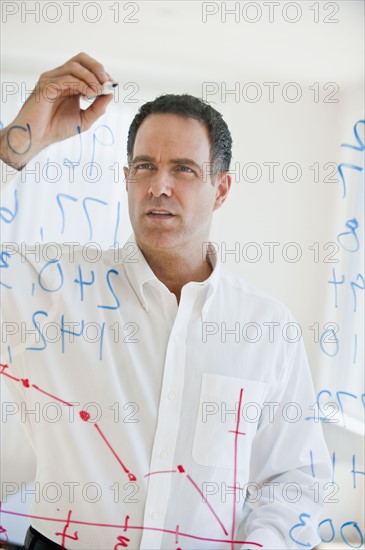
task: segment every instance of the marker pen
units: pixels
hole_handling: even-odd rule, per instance
[[[118,83],[116,82],[106,81],[102,86],[101,94],[99,95],[107,95],[113,93],[114,89],[118,86]]]
[[[97,96],[87,97],[88,100],[96,99],[96,97],[104,95],[108,95],[113,93],[118,84],[117,82],[107,81],[101,86],[101,88],[100,92]]]

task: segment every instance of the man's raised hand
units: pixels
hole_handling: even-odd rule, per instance
[[[100,63],[85,53],[80,53],[56,69],[43,73],[40,77],[34,90],[22,107],[14,121],[3,129],[0,134],[0,157],[3,161],[17,169],[21,169],[27,162],[44,148],[54,143],[68,138],[76,134],[79,126],[81,132],[88,130],[92,125],[105,111],[107,106],[112,101],[112,95],[100,95],[103,83],[113,80]],[[80,97],[92,98],[96,96],[95,101],[85,110],[80,108]]]

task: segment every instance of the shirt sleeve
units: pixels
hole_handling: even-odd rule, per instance
[[[247,540],[254,540],[261,544],[265,550],[275,550],[299,548],[313,548],[320,540],[317,533],[317,528],[323,507],[323,494],[324,486],[330,479],[330,459],[319,419],[314,417],[315,394],[307,358],[302,339],[297,342],[287,343],[286,362],[280,379],[268,399],[268,406],[264,407],[256,435],[253,442],[250,469],[250,478],[260,497],[244,504],[245,526]]]

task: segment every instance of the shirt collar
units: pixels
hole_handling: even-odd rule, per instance
[[[149,265],[144,256],[136,241],[134,233],[132,233],[124,246],[128,250],[128,245],[132,245],[134,249],[130,259],[124,262],[124,267],[128,279],[143,308],[148,312],[148,302],[143,291],[145,284],[161,284]],[[191,281],[184,286],[200,286],[205,289],[205,296],[201,314],[202,320],[204,320],[210,305],[212,301],[218,286],[220,275],[220,271],[221,267],[219,258],[215,248],[212,243],[204,243],[204,248],[207,252],[207,255],[213,269],[211,274],[205,281],[199,282]]]

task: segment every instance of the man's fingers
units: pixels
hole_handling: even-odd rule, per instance
[[[78,78],[71,74],[65,74],[61,76],[50,78],[47,76],[43,75],[38,84],[38,88],[41,94],[43,99],[54,102],[60,97],[73,96],[79,96],[81,95],[89,97],[93,97],[101,91],[101,85],[95,82],[92,87],[85,81]]]
[[[94,59],[84,53],[80,53],[60,67],[42,74],[40,80],[40,86],[52,86],[56,87],[61,86],[62,90],[71,89],[73,84],[75,84],[74,89],[75,94],[85,95],[89,97],[97,95],[101,93],[103,83],[112,79],[105,71],[103,66]],[[84,82],[84,91],[80,91],[80,86],[79,82]],[[89,93],[88,88],[92,90],[95,93]]]
[[[92,125],[100,116],[104,114],[108,104],[112,101],[114,95],[105,95],[97,97],[93,103],[85,110],[81,110],[80,114],[81,120],[81,130],[83,131],[89,129]]]
[[[82,52],[72,58],[71,61],[74,61],[80,64],[87,69],[93,74],[97,77],[98,81],[102,84],[110,79],[110,78],[105,69],[103,65],[87,54]]]
[[[71,89],[74,85],[75,89],[75,94],[83,94],[80,90],[80,82],[85,91],[88,88],[94,92],[93,95],[100,93],[102,85],[96,78],[95,76],[86,69],[75,63],[67,66],[62,71],[58,69],[42,74],[39,83],[40,88],[42,89],[54,86],[55,87],[61,87],[62,90]],[[88,95],[86,91],[83,95]]]

